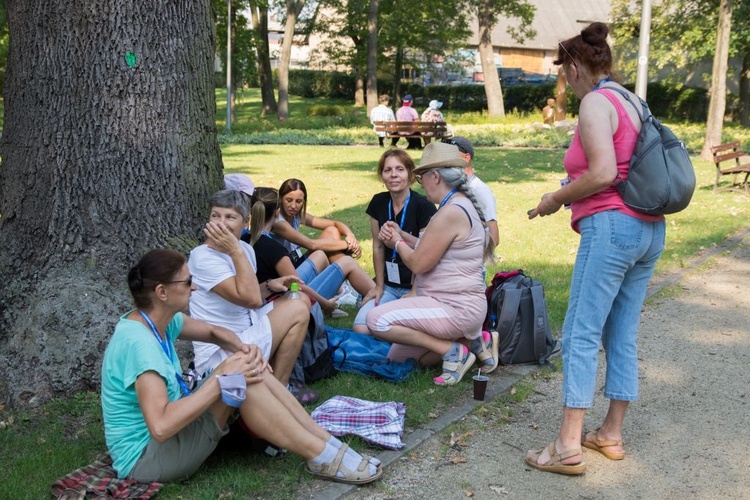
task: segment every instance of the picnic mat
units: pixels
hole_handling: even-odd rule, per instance
[[[140,483],[130,479],[119,479],[113,467],[111,456],[107,453],[98,458],[92,463],[76,470],[60,479],[52,485],[51,491],[52,495],[59,499],[100,499],[104,498],[111,499],[150,499],[163,487],[163,483]]]

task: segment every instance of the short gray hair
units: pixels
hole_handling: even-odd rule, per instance
[[[239,213],[244,221],[248,220],[249,216],[249,208],[246,196],[242,192],[234,190],[221,190],[213,195],[210,200],[210,207],[229,208],[233,209]]]

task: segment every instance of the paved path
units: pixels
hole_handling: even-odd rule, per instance
[[[522,402],[509,405],[510,418],[498,397],[480,405],[457,408],[428,427],[414,432],[407,439],[408,448],[400,453],[388,452],[381,454],[387,465],[383,479],[377,485],[359,488],[334,485],[315,491],[314,498],[381,499],[439,498],[443,499],[482,498],[700,498],[750,498],[750,267],[750,237],[746,231],[740,242],[708,259],[695,259],[700,266],[687,272],[645,306],[640,331],[641,400],[632,406],[625,429],[626,457],[622,462],[613,462],[594,452],[586,450],[587,473],[580,477],[566,477],[532,470],[523,463],[524,450],[545,445],[553,439],[559,424],[561,375],[539,378],[534,392]],[[524,368],[491,375],[491,395],[503,394],[528,371]],[[586,427],[593,427],[602,420],[607,405],[599,391],[595,407],[588,414]],[[600,357],[599,390],[603,385],[603,357]],[[450,429],[458,442],[451,446]]]

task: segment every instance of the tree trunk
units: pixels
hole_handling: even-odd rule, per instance
[[[213,78],[214,34],[210,0],[185,2],[114,0],[7,0],[10,41],[5,88],[5,122],[0,147],[0,277],[0,365],[6,367],[0,385],[0,400],[15,406],[35,405],[55,396],[99,387],[102,353],[119,315],[132,307],[125,282],[126,272],[147,249],[169,246],[187,251],[197,238],[208,211],[208,198],[222,183],[221,155],[216,138]]]
[[[495,64],[494,51],[491,37],[492,27],[492,5],[490,0],[484,0],[478,5],[477,17],[479,28],[479,49],[480,59],[484,76],[484,85],[487,101],[489,116],[496,116],[505,117],[505,112],[501,85],[497,69]]]
[[[394,107],[398,108],[401,103],[401,79],[403,67],[403,48],[400,44],[396,49],[396,55],[394,67],[393,90],[394,99],[395,99]]]
[[[278,108],[278,119],[284,121],[289,115],[288,89],[289,83],[289,70],[293,40],[297,18],[304,4],[304,0],[286,0],[286,16],[284,36],[282,42],[281,53],[278,70],[279,97]]]
[[[355,82],[354,105],[356,107],[362,107],[365,105],[364,86],[364,81],[362,69],[360,66],[355,69]]]
[[[721,0],[719,11],[716,51],[714,56],[711,88],[705,140],[700,157],[707,160],[712,160],[711,147],[722,143],[721,139],[724,115],[726,106],[726,76],[728,64],[729,38],[730,39],[732,7],[732,0]]]
[[[270,49],[268,35],[268,10],[265,1],[259,3],[253,0],[250,4],[252,20],[255,29],[257,40],[256,50],[257,54],[259,80],[261,91],[262,103],[261,116],[275,114],[278,110],[275,96],[271,64],[270,59]]]
[[[378,39],[377,24],[379,8],[379,0],[370,0],[369,4],[367,28],[368,31],[367,40],[367,115],[369,119],[372,109],[378,105],[377,74],[377,56],[378,52],[377,45]]]
[[[739,86],[740,118],[741,124],[744,128],[750,126],[750,50],[744,54],[742,68],[740,76]]]
[[[558,71],[558,75],[556,87],[556,100],[555,121],[561,121],[565,119],[567,110],[567,82],[564,70],[562,66],[559,66]]]

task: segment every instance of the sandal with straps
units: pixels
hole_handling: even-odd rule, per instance
[[[496,369],[499,365],[499,335],[497,331],[487,332],[490,336],[490,343],[485,343],[484,338],[484,330],[480,336],[481,342],[481,349],[479,352],[475,352],[477,359],[480,363],[484,374],[490,373]]]
[[[382,467],[376,467],[376,473],[370,476],[369,469],[371,464],[368,458],[363,457],[356,470],[348,470],[342,463],[346,451],[349,447],[348,444],[343,444],[343,446],[339,449],[335,459],[331,462],[326,464],[317,464],[307,461],[306,470],[311,474],[326,479],[347,484],[366,484],[374,481],[380,478],[383,473]],[[343,477],[337,475],[341,473]]]
[[[529,451],[525,458],[527,465],[542,471],[568,475],[579,475],[584,473],[586,469],[586,465],[581,458],[580,462],[572,464],[562,464],[563,460],[582,454],[581,448],[570,450],[561,454],[557,453],[554,441],[548,447]],[[550,459],[546,462],[539,465],[538,460],[545,449],[549,449]]]
[[[466,356],[462,361],[449,361],[443,360],[442,367],[443,372],[440,376],[433,379],[433,382],[438,385],[452,385],[458,383],[464,375],[472,366],[476,360],[476,356],[468,350]]]
[[[622,447],[624,444],[622,439],[618,440],[600,440],[598,437],[599,427],[593,431],[584,431],[581,438],[581,444],[585,447],[600,453],[610,460],[622,460],[625,454],[624,451],[614,451],[606,450],[605,448],[616,446]],[[587,440],[588,435],[593,433],[593,440]]]

